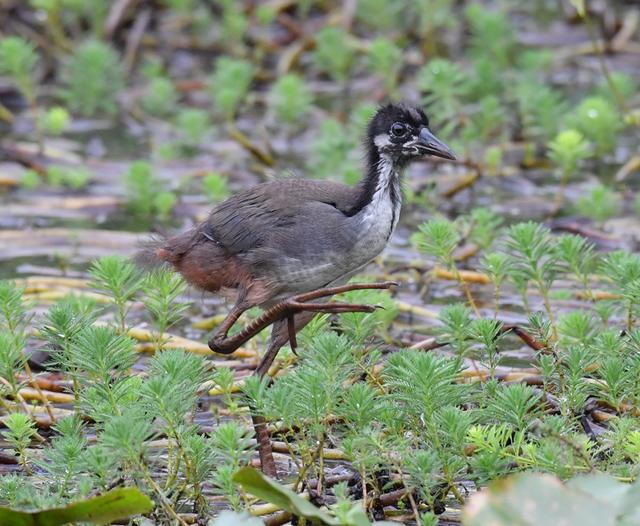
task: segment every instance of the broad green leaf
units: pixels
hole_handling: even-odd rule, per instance
[[[19,511],[6,508],[0,508],[0,524],[16,526],[60,526],[70,523],[87,522],[97,524],[108,524],[119,519],[123,519],[136,515],[146,513],[152,510],[154,506],[153,501],[136,488],[117,488],[99,496],[71,503],[64,507],[30,512]]]
[[[240,484],[245,491],[259,498],[275,505],[284,510],[307,519],[313,522],[329,526],[340,526],[340,522],[336,519],[323,512],[294,492],[270,479],[255,469],[250,467],[244,467],[237,471],[233,477],[234,481]]]
[[[640,478],[637,478],[635,482],[629,486],[627,491],[621,503],[618,515],[620,518],[617,526],[630,526],[634,524],[640,524]]]
[[[547,474],[523,473],[498,481],[472,497],[463,512],[463,525],[468,526],[537,526],[545,524],[562,524],[568,526],[616,526],[616,509],[608,503],[594,499],[591,494],[566,486],[557,478]]]
[[[331,516],[317,508],[294,492],[265,476],[254,468],[244,467],[237,471],[234,476],[234,480],[242,486],[245,491],[259,498],[275,505],[286,511],[305,518],[315,524],[321,524],[327,526],[373,526],[363,509],[356,507],[352,508],[347,514],[345,522]],[[383,521],[372,523],[376,526],[393,526],[399,523]]]
[[[620,510],[627,495],[631,487],[628,484],[622,483],[609,475],[602,473],[586,475],[579,475],[573,478],[566,483],[567,487],[576,490],[586,493],[599,500],[616,510]]]

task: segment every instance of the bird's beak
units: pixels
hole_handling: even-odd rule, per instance
[[[452,150],[444,143],[435,136],[427,127],[423,127],[420,131],[416,145],[420,148],[421,153],[452,160],[455,160],[456,158]]]

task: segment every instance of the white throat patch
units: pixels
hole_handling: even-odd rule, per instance
[[[389,138],[388,134],[384,133],[382,134],[376,135],[374,138],[374,143],[379,150],[383,150],[382,149],[391,145],[391,142]]]

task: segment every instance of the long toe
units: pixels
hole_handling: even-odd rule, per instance
[[[211,350],[216,353],[228,355],[235,351],[239,346],[237,345],[229,345],[227,338],[221,338],[215,334],[208,340],[208,345]]]

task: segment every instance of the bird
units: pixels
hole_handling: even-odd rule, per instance
[[[142,250],[138,259],[171,265],[188,283],[202,290],[220,294],[233,301],[233,306],[209,341],[209,346],[214,352],[228,353],[238,348],[238,344],[226,345],[229,331],[244,311],[255,306],[268,310],[292,298],[313,299],[346,289],[339,289],[384,249],[398,223],[402,201],[401,177],[406,165],[429,155],[455,161],[453,151],[432,133],[427,116],[421,108],[399,103],[388,103],[379,107],[368,124],[365,136],[365,169],[361,180],[355,187],[330,181],[287,177],[260,184],[232,196],[214,208],[208,218],[186,232],[158,241]],[[307,323],[321,308],[308,311],[297,302],[298,309],[276,309],[271,336],[272,345],[281,345],[295,338],[295,332]],[[324,312],[344,312],[347,307],[330,309],[331,304],[325,304]]]

